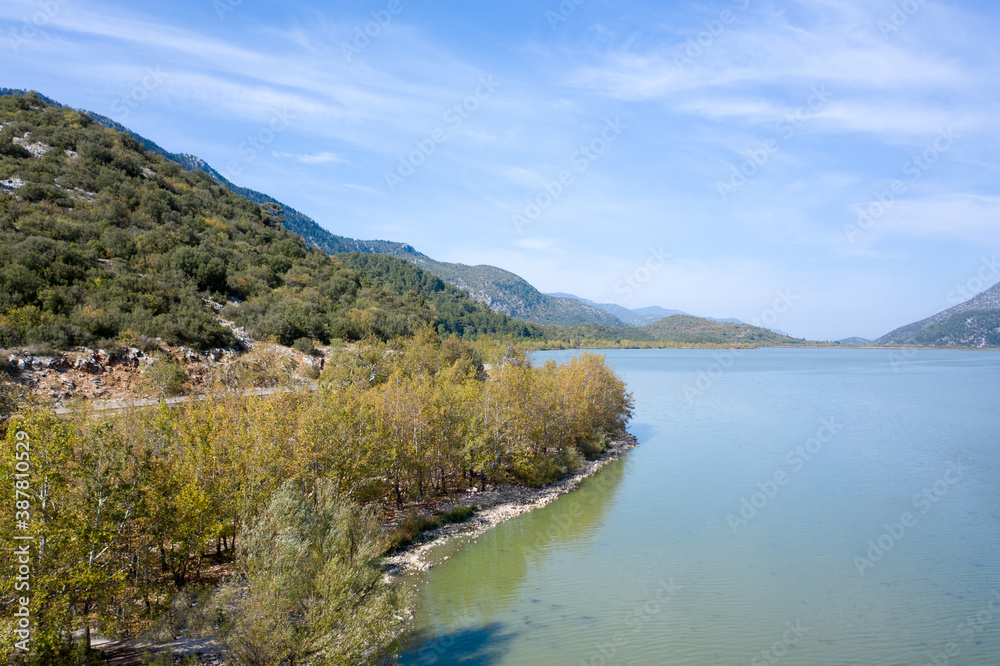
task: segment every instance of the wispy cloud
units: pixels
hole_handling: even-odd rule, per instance
[[[809,317],[843,328],[862,316],[828,284],[879,285],[880,303],[907,302],[916,307],[911,285],[998,244],[1000,78],[996,78],[998,9],[972,3],[925,3],[894,33],[879,29],[894,4],[851,0],[762,0],[710,3],[585,3],[559,31],[550,31],[536,2],[513,0],[502,11],[538,19],[493,21],[474,4],[462,9],[409,5],[357,56],[348,61],[339,47],[371,19],[370,10],[343,3],[302,3],[274,8],[244,1],[220,23],[210,2],[130,4],[114,0],[65,1],[31,43],[4,56],[6,85],[35,88],[62,101],[114,116],[114,107],[154,67],[167,77],[130,109],[126,123],[171,149],[198,154],[219,169],[236,160],[242,168],[238,184],[258,188],[306,212],[339,235],[407,241],[435,258],[473,263],[485,261],[520,273],[546,291],[571,291],[598,301],[615,301],[615,285],[651,247],[664,244],[675,258],[641,291],[641,302],[717,316],[753,317],[758,301],[785,286],[825,295]],[[856,208],[883,190],[947,127],[962,137],[915,180],[855,243],[845,241],[843,227],[856,221]],[[524,235],[516,234],[509,219],[572,164],[572,156],[597,140],[607,118],[626,117],[627,133],[572,180]],[[830,96],[791,137],[779,125],[819,86]],[[447,114],[467,101],[486,74],[503,84],[456,125]],[[4,33],[33,15],[37,0],[0,2]],[[724,7],[733,17],[699,52],[683,53]],[[720,201],[715,186],[738,168],[749,174],[747,185],[729,202]],[[397,192],[386,189],[385,173],[418,161],[420,167]],[[801,330],[791,320],[785,331],[822,337],[803,316]],[[271,118],[286,113],[290,122],[272,137]],[[760,146],[778,140],[762,164]]]
[[[336,153],[326,151],[313,154],[293,154],[285,152],[275,151],[274,155],[280,158],[291,159],[300,164],[315,165],[334,163],[343,164],[348,162],[343,156]]]
[[[879,8],[849,2],[803,3],[794,24],[786,12],[763,11],[742,13],[722,34],[692,56],[684,40],[670,41],[644,49],[632,48],[610,51],[579,67],[571,75],[572,82],[597,94],[625,101],[658,100],[676,113],[693,114],[713,120],[739,120],[749,123],[766,122],[800,104],[793,92],[824,83],[836,102],[819,114],[825,128],[832,131],[921,132],[944,121],[949,112],[941,109],[941,96],[966,98],[979,125],[995,111],[995,105],[969,95],[969,90],[997,88],[995,77],[987,70],[975,70],[905,40],[888,40],[878,33]],[[946,21],[953,18],[945,12],[933,18]],[[777,95],[776,89],[792,92]]]
[[[518,241],[517,245],[523,248],[539,252],[561,254],[565,254],[565,249],[560,246],[560,240],[549,238],[545,239],[537,238],[526,238]]]
[[[955,192],[937,196],[900,201],[889,208],[884,218],[876,223],[876,228],[886,235],[909,237],[948,238],[960,239],[991,246],[995,248],[1000,246],[1000,196]]]

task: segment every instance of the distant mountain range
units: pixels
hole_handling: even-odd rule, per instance
[[[563,326],[592,325],[606,328],[645,331],[641,336],[659,340],[683,341],[706,336],[714,342],[736,340],[769,343],[801,342],[782,332],[751,326],[738,319],[698,318],[681,311],[656,306],[631,309],[615,304],[599,303],[564,292],[544,294],[518,275],[490,265],[473,266],[435,261],[405,243],[382,240],[359,240],[336,235],[326,230],[308,216],[266,194],[234,184],[201,158],[187,153],[173,153],[106,116],[87,111],[81,111],[102,126],[129,134],[148,151],[173,161],[188,171],[201,170],[235,193],[259,205],[269,204],[280,208],[285,227],[303,238],[309,244],[330,254],[353,253],[388,255],[404,259],[464,291],[493,310],[522,321]],[[1000,346],[1000,288],[998,284],[968,301],[923,320],[899,328],[873,342],[863,338],[847,338],[838,342],[844,345],[891,345],[906,344],[951,347]],[[0,95],[24,95],[27,91],[0,88]],[[34,92],[46,105],[63,106],[50,98]],[[703,322],[721,324],[721,328]]]
[[[642,326],[673,315],[687,315],[690,314],[679,310],[667,309],[657,306],[629,309],[619,305],[610,303],[597,303],[588,299],[564,292],[548,293],[547,295],[560,298],[571,298],[600,309],[613,315],[626,324],[633,326]],[[712,321],[736,324],[745,324],[740,319],[731,318],[701,317]]]
[[[644,308],[640,311],[626,308],[617,304],[603,303],[597,303],[588,299],[564,292],[546,294],[551,297],[572,299],[593,307],[597,308],[614,316],[626,324],[632,326],[641,326],[669,316],[687,313],[677,310],[670,310],[658,307],[650,307]]]
[[[436,261],[405,243],[382,240],[358,240],[333,234],[306,215],[266,194],[234,184],[201,158],[187,153],[173,153],[108,117],[90,111],[82,111],[102,126],[129,134],[143,145],[148,151],[174,161],[186,170],[202,170],[234,192],[257,204],[273,204],[280,207],[285,226],[312,245],[332,254],[351,252],[387,254],[408,260],[434,275],[466,292],[476,301],[513,318],[534,323],[568,326],[586,324],[594,324],[615,327],[641,326],[675,314],[688,314],[653,306],[632,310],[613,304],[599,304],[571,294],[544,294],[518,275],[500,268],[488,265],[474,266]],[[743,324],[739,319],[710,319],[715,321]],[[58,102],[39,94],[46,103],[58,106]],[[0,88],[0,95],[20,92]]]
[[[1000,282],[969,300],[924,319],[896,329],[875,341],[880,345],[921,345],[939,347],[1000,347]]]

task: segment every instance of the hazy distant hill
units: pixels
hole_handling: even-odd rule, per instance
[[[657,306],[650,306],[648,307],[638,308],[631,310],[648,321],[643,323],[653,323],[665,317],[676,315],[688,315],[689,313],[677,310],[664,308]]]
[[[661,317],[654,317],[642,316],[635,311],[616,304],[604,303],[597,303],[593,301],[564,292],[551,292],[545,295],[556,298],[565,298],[572,299],[601,310],[612,315],[625,324],[631,326],[640,326],[653,321]]]
[[[1000,282],[965,302],[924,319],[899,328],[878,339],[875,343],[883,345],[914,344],[932,346],[955,347],[971,347],[975,348],[1000,346]]]
[[[672,315],[654,323],[643,326],[638,329],[648,333],[658,340],[697,344],[702,343],[743,343],[764,345],[773,344],[781,345],[798,344],[803,341],[762,328],[746,324],[736,324],[685,315]]]
[[[470,266],[462,264],[438,262],[410,249],[410,251],[393,252],[398,256],[412,261],[420,267],[467,292],[477,301],[484,303],[494,310],[508,315],[516,319],[538,323],[568,326],[582,324],[596,324],[624,328],[624,323],[610,313],[570,298],[558,298],[543,294],[521,277],[508,271],[488,265]]]
[[[688,315],[688,313],[679,310],[667,309],[657,306],[629,309],[616,304],[606,303],[597,303],[588,299],[564,292],[554,292],[547,295],[556,297],[571,298],[613,314],[623,322],[631,326],[641,326],[655,322],[665,317],[676,315]],[[744,322],[735,318],[700,317],[712,321],[736,324],[743,324]]]
[[[874,342],[871,340],[859,337],[850,337],[837,341],[838,344],[845,345],[870,345]]]

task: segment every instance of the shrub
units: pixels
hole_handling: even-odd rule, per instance
[[[315,352],[315,347],[311,338],[301,337],[294,341],[292,347],[296,350],[308,355],[313,355]]]
[[[296,483],[288,482],[275,493],[268,507],[247,532],[241,552],[240,569],[244,586],[236,598],[223,630],[224,641],[234,664],[323,663],[374,663],[391,653],[392,644],[400,628],[399,614],[405,603],[398,588],[384,583],[377,560],[387,545],[378,520],[368,511],[337,495],[332,484],[320,481],[312,494],[303,494]]]
[[[51,356],[55,354],[57,348],[55,344],[49,341],[42,341],[27,345],[25,351],[32,356]]]
[[[603,429],[597,429],[594,433],[592,437],[579,441],[575,446],[583,456],[588,459],[595,457],[606,451],[610,444],[610,440]]]
[[[302,371],[303,376],[310,380],[318,380],[321,374],[321,370],[317,365],[313,364],[306,364]]]
[[[184,383],[188,380],[182,363],[165,356],[160,356],[142,373],[147,386],[161,398],[178,395],[182,392]]]
[[[5,126],[0,132],[0,155],[18,158],[30,158],[31,154],[27,149],[20,145],[13,142],[14,132],[11,127]]]
[[[132,329],[123,329],[118,336],[118,342],[125,346],[130,347],[137,348],[147,353],[159,350],[159,345],[154,339],[138,333]]]
[[[442,524],[462,522],[466,520],[476,513],[478,506],[474,504],[467,506],[459,506],[454,508],[441,516]]]
[[[585,457],[573,446],[566,446],[553,455],[548,453],[540,454],[525,462],[515,465],[512,471],[515,477],[523,484],[534,487],[540,487],[554,482],[567,474],[575,472],[581,468]]]
[[[532,487],[540,487],[556,481],[563,473],[558,463],[551,455],[539,455],[525,462],[514,466],[512,472],[515,478],[525,485]]]
[[[445,525],[464,521],[471,517],[478,510],[478,506],[474,504],[467,506],[458,506],[445,513],[434,516],[420,516],[416,509],[411,509],[407,514],[403,522],[394,529],[389,539],[390,545],[389,550],[393,552],[400,550],[418,541],[425,532],[440,528]]]
[[[555,458],[557,465],[561,471],[561,475],[570,474],[580,470],[584,462],[584,457],[576,447],[568,446],[559,451]]]
[[[219,369],[217,378],[225,387],[237,389],[263,388],[287,385],[291,382],[292,374],[296,367],[296,361],[273,347],[258,347],[246,353]]]
[[[409,511],[404,519],[392,532],[390,538],[390,552],[394,552],[406,547],[416,542],[422,533],[427,530],[432,522],[430,518],[420,516],[416,509]]]

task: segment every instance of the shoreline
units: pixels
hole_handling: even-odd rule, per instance
[[[514,485],[498,486],[485,491],[470,490],[438,507],[438,511],[444,512],[459,507],[474,505],[478,507],[475,513],[466,520],[446,525],[424,533],[421,540],[384,559],[384,574],[387,580],[395,581],[404,576],[426,571],[447,560],[449,556],[433,562],[428,556],[431,551],[457,538],[464,537],[475,538],[502,523],[510,519],[546,505],[559,497],[576,489],[583,480],[594,475],[609,463],[620,458],[626,453],[640,445],[635,436],[626,431],[617,435],[610,443],[607,449],[595,458],[586,461],[580,470],[549,485],[537,488]]]

